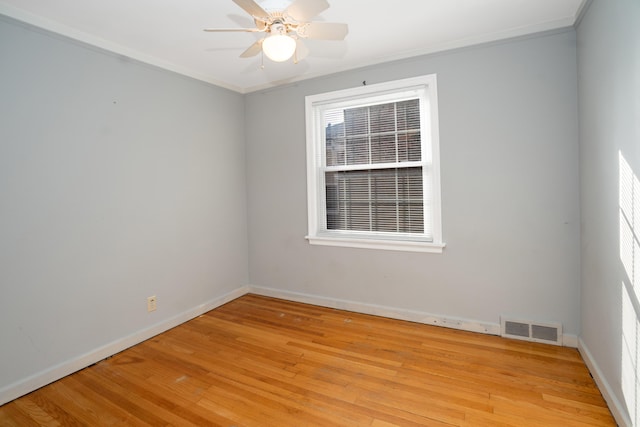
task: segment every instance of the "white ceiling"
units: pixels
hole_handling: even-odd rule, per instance
[[[238,58],[240,54],[260,36],[254,33],[206,33],[201,30],[207,27],[253,27],[252,19],[243,10],[230,0],[0,0],[0,13],[76,39],[202,80],[244,93],[289,82],[388,61],[490,41],[571,26],[587,0],[394,0],[385,2],[369,0],[329,0],[331,6],[313,21],[341,22],[349,24],[349,33],[344,41],[328,41],[308,40],[309,56],[298,64],[272,62],[265,57],[264,69],[260,69],[261,55],[247,59]],[[265,8],[285,8],[292,0],[255,0]]]

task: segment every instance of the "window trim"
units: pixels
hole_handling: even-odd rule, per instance
[[[418,252],[442,253],[445,246],[442,240],[439,139],[437,91],[436,74],[417,77],[307,96],[305,100],[306,124],[308,220],[308,234],[306,238],[310,244],[318,245]],[[322,216],[324,212],[320,212],[326,204],[324,192],[318,186],[324,179],[319,175],[324,173],[323,166],[324,134],[325,130],[321,118],[322,106],[340,104],[345,107],[361,105],[362,100],[376,98],[376,102],[386,99],[390,102],[395,102],[410,92],[420,93],[422,152],[429,157],[431,207],[432,239],[426,241],[423,235],[412,235],[408,233],[385,233],[331,230],[327,230]],[[421,163],[426,163],[427,159],[422,158]]]

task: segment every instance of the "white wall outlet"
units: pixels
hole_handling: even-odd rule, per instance
[[[157,299],[155,295],[147,298],[147,308],[148,312],[151,312],[156,310],[157,306]]]

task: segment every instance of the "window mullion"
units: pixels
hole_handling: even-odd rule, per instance
[[[399,163],[399,143],[398,139],[399,135],[398,125],[397,114],[397,103],[395,103],[394,106],[394,131],[395,129],[394,136],[395,158],[396,163]]]
[[[394,124],[395,136],[394,140],[395,144],[395,157],[396,163],[399,163],[398,142],[398,136],[397,103],[394,103]],[[399,200],[398,189],[398,179],[397,175],[398,173],[398,169],[396,169],[395,176],[395,189],[397,197],[396,198],[396,205],[395,209],[396,217],[396,231],[400,232],[400,220],[398,200]]]
[[[387,163],[364,164],[341,166],[327,166],[322,168],[322,172],[332,172],[347,171],[366,170],[389,169],[399,168],[400,169],[418,167],[424,167],[429,166],[423,161],[413,161],[409,162]]]
[[[367,193],[368,205],[369,229],[371,231],[374,231],[373,224],[373,208],[372,210],[373,197],[371,177],[369,173],[367,182],[368,186],[368,195]],[[371,116],[371,107],[367,107],[367,130],[368,152],[368,164],[370,165],[372,162],[372,147]]]

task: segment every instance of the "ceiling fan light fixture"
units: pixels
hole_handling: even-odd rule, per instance
[[[273,61],[278,62],[283,62],[289,59],[294,55],[296,48],[296,41],[291,37],[285,34],[279,33],[275,33],[265,39],[262,44],[263,51],[266,56]]]
[[[262,53],[263,60],[265,55],[274,62],[284,62],[295,56],[296,63],[307,56],[309,51],[303,43],[303,39],[333,40],[344,40],[348,32],[348,24],[325,22],[316,22],[309,20],[329,8],[328,0],[231,0],[250,15],[256,23],[255,28],[205,28],[204,31],[211,32],[239,32],[262,33],[264,37],[255,42],[240,54],[240,58],[249,58]]]

